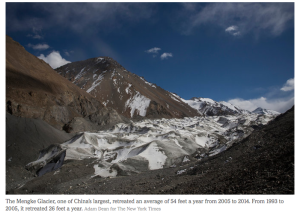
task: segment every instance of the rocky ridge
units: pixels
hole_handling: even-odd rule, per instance
[[[156,85],[146,81],[144,78],[130,72],[110,57],[98,57],[76,62],[70,63],[56,69],[57,73],[63,76],[78,86],[83,90],[100,100],[108,107],[115,109],[120,114],[126,117],[131,118],[140,116],[150,118],[178,118],[199,116],[199,113],[194,109],[183,102],[175,95],[163,89]]]

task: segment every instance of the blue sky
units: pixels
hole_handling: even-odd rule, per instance
[[[78,61],[100,56],[108,56],[113,58],[128,70],[169,91],[174,92],[186,100],[192,97],[206,97],[218,101],[228,101],[243,108],[252,110],[259,106],[283,112],[294,104],[294,3],[138,3],[19,3],[6,3],[6,33],[21,44],[27,51],[47,61],[54,67],[70,62]]]

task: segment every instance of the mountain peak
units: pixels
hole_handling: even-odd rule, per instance
[[[270,115],[279,115],[280,113],[276,111],[262,108],[260,107],[257,108],[251,112],[253,113],[265,115],[265,114]]]
[[[68,64],[56,69],[57,73],[63,76],[81,88],[81,89],[94,96],[106,106],[116,109],[118,113],[130,118],[139,116],[161,118],[171,118],[175,117],[178,118],[195,116],[199,116],[196,110],[189,106],[181,100],[179,96],[175,96],[169,92],[145,80],[144,78],[132,73],[128,71],[116,61],[110,57],[102,56]]]
[[[191,100],[183,100],[192,107],[196,109],[201,115],[212,116],[228,115],[245,114],[250,113],[250,112],[237,107],[229,103],[224,101],[218,102],[213,100],[209,98],[195,97],[191,98]]]
[[[108,63],[113,65],[122,67],[117,61],[110,57],[106,56],[99,56],[101,57],[91,58],[95,60],[96,64],[103,64],[107,63],[106,64]]]

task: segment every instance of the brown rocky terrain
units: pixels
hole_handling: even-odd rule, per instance
[[[138,116],[143,116],[149,118],[179,118],[196,116],[200,115],[195,109],[183,102],[181,100],[178,96],[167,91],[154,84],[147,82],[144,78],[130,72],[110,57],[99,57],[71,63],[70,63],[56,69],[57,72],[84,90],[103,102],[108,107],[115,109],[120,114],[130,118]]]
[[[18,43],[8,36],[6,38],[6,108],[7,112],[15,116],[30,118],[37,118],[42,119],[58,129],[62,129],[63,126],[75,117],[84,117],[89,115],[104,107],[101,102],[100,102],[92,96],[79,88],[55,72],[48,64],[29,53]]]

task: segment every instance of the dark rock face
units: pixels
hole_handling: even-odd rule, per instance
[[[114,109],[105,107],[100,110],[88,116],[88,119],[93,123],[101,126],[108,125],[112,126],[113,125],[122,122],[124,122],[124,117],[119,115]]]
[[[156,103],[155,101],[151,101],[149,107],[147,109],[147,114],[149,117],[153,117],[156,118],[154,117],[160,118],[158,117],[171,118],[172,116],[172,115],[165,107],[160,104]]]
[[[76,117],[74,118],[66,124],[64,125],[63,129],[69,133],[73,132],[73,133],[77,132],[90,131],[96,131],[110,128],[111,127],[116,124],[121,123],[128,123],[129,121],[128,119],[120,115],[114,110],[114,109],[105,107],[101,109],[85,117],[86,118],[80,117]]]
[[[56,69],[57,73],[63,76],[78,86],[85,91],[101,101],[108,107],[115,109],[120,114],[128,118],[133,118],[139,116],[151,118],[171,118],[175,117],[177,118],[199,116],[199,113],[194,109],[186,104],[178,97],[154,84],[147,82],[144,78],[132,73],[128,71],[113,59],[108,57],[99,57],[77,62],[70,63]]]

